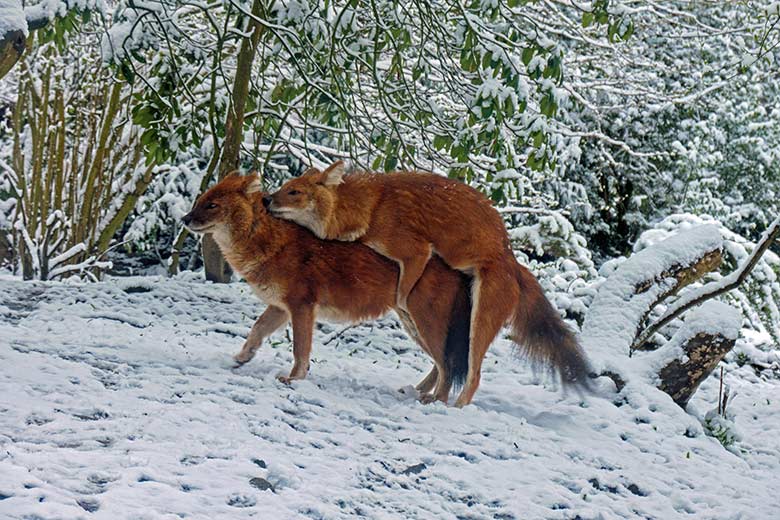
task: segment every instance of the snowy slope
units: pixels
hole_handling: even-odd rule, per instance
[[[731,365],[727,380],[737,395],[731,407],[743,437],[730,452],[704,433],[698,420],[680,410],[670,415],[629,405],[615,406],[608,398],[568,395],[536,378],[526,366],[514,359],[506,341],[497,342],[487,357],[482,384],[473,405],[461,410],[439,405],[423,406],[397,390],[418,381],[429,367],[427,359],[390,318],[335,335],[343,326],[324,325],[316,336],[311,378],[287,388],[274,380],[292,361],[287,335],[280,333],[248,365],[232,371],[230,356],[238,351],[253,320],[263,308],[242,283],[215,287],[190,274],[171,280],[152,278],[115,279],[96,284],[24,283],[10,278],[0,279],[0,518],[232,518],[340,518],[587,519],[604,518],[768,519],[780,517],[777,488],[780,477],[780,383],[759,377],[750,368]],[[702,414],[715,406],[717,379],[709,379],[691,404]],[[259,490],[249,482],[256,477],[268,480],[275,490]]]

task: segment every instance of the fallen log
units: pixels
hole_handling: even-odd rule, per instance
[[[658,304],[719,266],[721,262],[723,241],[717,226],[706,225],[687,230],[634,254],[623,262],[600,286],[584,320],[582,334],[584,346],[589,353],[602,351],[604,360],[608,360],[617,353],[631,354],[635,339],[643,328],[648,315]],[[619,372],[620,366],[604,366],[604,370]]]
[[[739,313],[727,305],[713,302],[698,313],[693,312],[669,342],[664,341],[660,348],[649,349],[649,341],[642,346],[647,350],[654,350],[633,356],[635,339],[643,332],[648,316],[657,305],[720,266],[722,259],[722,237],[717,226],[706,225],[687,230],[634,254],[622,263],[606,280],[599,289],[586,317],[582,333],[584,347],[589,354],[594,353],[596,373],[609,377],[620,392],[628,383],[653,385],[669,394],[678,405],[685,406],[701,382],[734,344],[740,323],[732,319],[726,319],[726,329],[718,328],[719,319],[713,317],[716,312],[733,317]]]
[[[723,358],[734,346],[742,324],[741,314],[737,309],[727,304],[712,300],[706,303],[689,314],[684,324],[673,336],[665,346],[650,355],[656,358],[655,364],[660,367],[657,371],[659,379],[658,388],[669,394],[676,403],[684,408],[699,386],[709,375]],[[649,358],[648,362],[653,363]]]

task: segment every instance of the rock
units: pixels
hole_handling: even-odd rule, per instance
[[[255,458],[251,461],[259,467],[263,469],[267,469],[267,465],[265,461],[261,459],[260,459]]]
[[[129,294],[142,293],[150,292],[151,288],[144,286],[128,286],[123,289],[125,292]]]
[[[261,477],[257,477],[250,479],[249,483],[254,487],[262,491],[268,490],[275,491],[273,484],[267,480]]]
[[[427,468],[426,464],[422,463],[420,463],[409,467],[403,470],[400,474],[405,475],[418,474],[420,473]]]

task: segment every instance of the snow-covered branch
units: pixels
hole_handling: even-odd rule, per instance
[[[711,282],[697,289],[686,294],[667,308],[664,314],[642,332],[637,338],[633,345],[632,349],[639,349],[651,338],[667,324],[690,309],[738,287],[744,282],[763,255],[780,236],[780,216],[767,229],[749,257],[734,271],[716,282]]]

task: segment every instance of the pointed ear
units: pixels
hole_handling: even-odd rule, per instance
[[[262,181],[260,177],[255,173],[248,175],[251,179],[247,183],[245,189],[246,194],[250,194],[262,191],[263,187],[262,186]]]
[[[323,173],[323,178],[322,183],[327,186],[335,186],[341,184],[343,181],[343,177],[345,173],[345,165],[343,161],[337,161],[327,168]]]
[[[306,178],[310,179],[314,182],[321,182],[322,178],[323,178],[324,172],[314,167],[310,167],[300,174],[299,178]]]
[[[224,178],[228,178],[241,176],[240,170],[236,169],[237,170],[234,170],[225,175]]]

